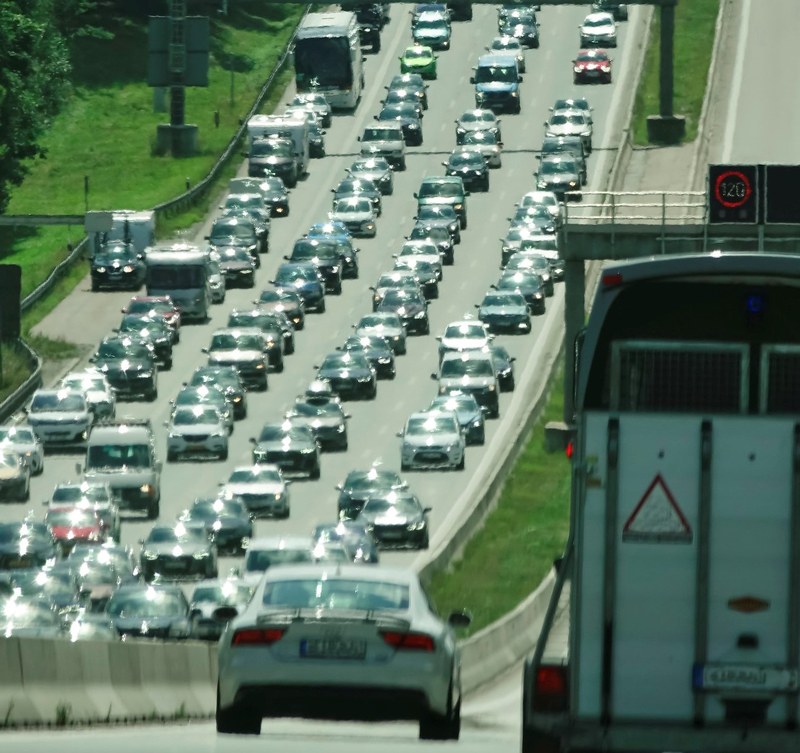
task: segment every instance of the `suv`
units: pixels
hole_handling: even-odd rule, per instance
[[[160,510],[160,479],[162,464],[156,457],[154,436],[149,419],[126,418],[98,422],[93,425],[87,444],[87,453],[83,471],[85,481],[92,483],[108,483],[118,507],[122,510],[145,511],[149,520],[157,518]]]
[[[385,158],[395,169],[402,170],[406,169],[405,146],[405,140],[402,127],[399,123],[386,123],[381,125],[367,126],[359,138],[362,156],[380,156]]]
[[[515,58],[504,55],[487,54],[480,57],[469,82],[475,85],[475,100],[477,108],[485,108],[495,110],[503,110],[513,113],[521,112],[520,87],[521,75]]]
[[[425,206],[438,205],[452,206],[458,217],[461,230],[467,228],[467,214],[466,197],[470,194],[465,190],[462,178],[457,176],[424,177],[418,191],[414,195],[418,202],[418,210]]]

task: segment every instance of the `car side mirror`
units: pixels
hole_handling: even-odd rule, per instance
[[[435,373],[431,373],[430,376],[431,379],[435,381],[438,381],[438,375]]]
[[[447,621],[450,626],[458,628],[464,628],[469,626],[472,621],[472,615],[466,610],[462,610],[460,611],[454,611],[448,615]]]
[[[471,84],[475,84],[475,77],[471,75],[469,80]]]
[[[216,608],[212,614],[212,616],[216,621],[223,622],[228,622],[238,616],[238,611],[235,607],[228,605],[227,605]]]

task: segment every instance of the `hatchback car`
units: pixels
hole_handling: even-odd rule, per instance
[[[370,314],[364,315],[354,327],[356,336],[377,335],[383,337],[390,345],[396,355],[402,355],[406,353],[406,331],[401,319],[396,313],[386,312],[377,312]]]
[[[586,48],[613,47],[617,47],[617,37],[616,22],[613,15],[608,12],[593,12],[586,16],[579,28],[580,46]]]
[[[381,195],[393,195],[393,174],[391,166],[385,158],[381,157],[362,157],[355,160],[346,171],[351,177],[371,180],[381,193]]]
[[[301,297],[305,310],[310,310],[320,313],[324,313],[326,308],[324,284],[319,273],[314,265],[308,262],[286,262],[279,266],[274,279],[269,281],[278,288],[293,291]]]
[[[22,457],[29,467],[31,475],[40,475],[44,468],[44,446],[42,442],[30,426],[9,424],[0,427],[0,453],[8,450]]]
[[[226,460],[228,456],[228,438],[229,434],[224,418],[213,405],[195,405],[176,408],[169,421],[164,423],[167,427],[167,461],[172,462],[185,457],[202,458],[210,457],[220,460]]]
[[[148,582],[154,580],[157,574],[162,580],[217,578],[217,557],[216,552],[205,530],[185,526],[179,522],[171,525],[155,525],[142,542],[140,561],[143,577]]]
[[[483,445],[485,441],[485,420],[483,412],[480,406],[472,395],[455,393],[448,395],[443,395],[435,397],[429,406],[429,410],[454,412],[457,417],[467,445]]]
[[[581,49],[572,63],[573,67],[573,79],[575,84],[588,83],[612,83],[612,61],[605,50],[596,48]]]
[[[417,73],[427,80],[437,78],[437,57],[430,46],[415,44],[406,48],[400,58],[400,65],[401,73]]]
[[[484,297],[480,304],[476,304],[479,319],[488,327],[491,332],[505,332],[513,334],[522,333],[529,333],[531,329],[531,319],[530,310],[522,294],[514,291],[490,291]]]
[[[469,625],[470,616],[463,612],[453,613],[444,621],[435,613],[414,571],[334,563],[270,567],[241,616],[232,607],[216,612],[234,618],[220,640],[216,727],[220,733],[259,734],[263,716],[291,716],[379,720],[411,719],[419,722],[419,737],[425,739],[458,739],[460,728],[461,690],[459,673],[452,671],[460,662],[454,627]],[[297,614],[301,618],[286,622],[286,614]],[[332,626],[341,632],[331,635]]]
[[[317,378],[327,380],[336,394],[342,399],[362,399],[373,400],[377,395],[377,374],[364,354],[357,351],[336,351],[325,356],[317,371]]]
[[[442,163],[445,168],[445,174],[449,176],[456,176],[460,177],[465,187],[470,190],[479,190],[485,192],[489,190],[489,171],[487,161],[480,152],[456,148],[449,156],[447,160]]]
[[[432,508],[423,506],[417,496],[410,489],[394,490],[371,496],[367,499],[356,521],[362,523],[367,531],[374,537],[380,548],[398,548],[427,549],[429,545],[429,532],[428,515]]]
[[[329,216],[332,221],[343,223],[351,235],[355,237],[375,237],[377,229],[376,220],[377,214],[374,203],[369,197],[362,195],[355,195],[335,200]]]
[[[496,370],[490,354],[485,350],[475,351],[455,352],[445,353],[441,361],[438,372],[430,376],[438,382],[438,395],[448,395],[454,393],[465,393],[473,395],[489,418],[499,418],[499,387]]]
[[[105,613],[111,620],[120,636],[168,640],[183,640],[193,637],[193,622],[191,617],[189,603],[180,587],[172,585],[137,585],[120,586],[112,595],[105,607]]]
[[[304,477],[317,480],[320,476],[320,447],[312,427],[293,424],[290,420],[264,423],[258,436],[250,439],[253,446],[252,457],[254,464],[273,464],[278,466],[285,477]]]

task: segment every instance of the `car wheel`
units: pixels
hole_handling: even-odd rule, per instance
[[[404,472],[405,472],[409,470],[409,465],[404,462],[401,462],[401,471]]]
[[[158,397],[158,391],[157,387],[154,387],[151,392],[147,395],[147,401],[152,402],[156,401]]]
[[[268,379],[265,375],[262,381],[259,386],[258,390],[264,392],[268,390]]]
[[[290,510],[287,506],[287,509],[280,512],[274,516],[278,519],[284,520],[289,518],[290,516]]]
[[[459,462],[456,466],[455,469],[459,471],[463,471],[465,468],[465,456],[462,452],[462,454],[461,458]]]
[[[404,156],[400,161],[399,164],[399,170],[401,171],[405,171],[406,169],[406,160]]]
[[[168,451],[166,459],[168,463],[174,462],[177,460],[178,456],[176,452],[172,451]]]
[[[333,290],[332,292],[337,295],[341,295],[342,293],[342,284],[340,280],[339,282]]]
[[[219,688],[217,688],[216,719],[216,728],[218,733],[229,734],[259,735],[261,731],[261,717],[234,705],[226,709],[220,708],[219,695]]]
[[[284,362],[282,357],[275,366],[275,372],[278,373],[282,373],[284,370]]]
[[[481,432],[476,438],[475,444],[481,446],[485,444],[485,430],[482,430]]]
[[[442,716],[431,712],[420,720],[419,733],[419,739],[440,740],[459,740],[461,719],[460,714],[460,701],[452,710],[449,715]]]
[[[325,313],[326,309],[326,303],[324,299],[323,299],[316,309],[318,313]]]
[[[30,483],[28,479],[24,485],[20,490],[19,501],[24,502],[28,501],[30,497]]]
[[[218,459],[221,461],[226,461],[228,458],[228,450],[227,446],[224,450],[219,453]]]
[[[172,369],[173,364],[173,360],[174,359],[170,358],[164,361],[164,370],[168,371]]]
[[[150,502],[147,509],[147,518],[150,520],[154,520],[158,518],[160,513],[160,503],[158,499],[155,499]]]
[[[321,474],[321,470],[318,462],[315,467],[310,471],[309,478],[312,480],[318,480]]]

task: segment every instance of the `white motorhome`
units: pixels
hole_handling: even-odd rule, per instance
[[[275,136],[290,138],[293,144],[298,168],[298,176],[306,174],[310,158],[309,151],[310,132],[308,123],[305,117],[294,116],[268,115],[258,114],[249,119],[247,126],[249,147],[255,140]]]
[[[212,303],[211,277],[212,273],[209,253],[192,244],[178,242],[169,244],[162,244],[146,249],[145,262],[147,268],[146,283],[147,295],[155,296],[162,295],[170,296],[184,318],[203,322],[207,320]]]
[[[106,242],[119,240],[132,243],[138,253],[143,253],[146,249],[154,244],[156,239],[155,233],[156,227],[155,213],[151,210],[142,211],[124,210],[115,210],[111,212],[88,212],[86,218],[86,227],[90,242],[90,249],[93,254]]]
[[[800,295],[800,255],[785,253],[718,253],[666,256],[605,267],[585,331],[576,341],[575,426],[570,533],[536,649],[526,662],[523,689],[522,753],[660,753],[671,750],[686,753],[796,753],[800,748],[800,428]]]

